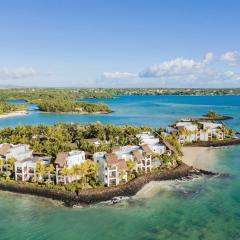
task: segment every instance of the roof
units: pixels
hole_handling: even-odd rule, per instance
[[[109,153],[105,155],[106,160],[108,165],[116,165],[118,162],[118,158],[116,154],[114,153]]]
[[[117,166],[118,166],[119,171],[127,170],[128,169],[127,164],[125,160],[121,159],[122,160],[118,160]]]
[[[67,160],[68,154],[67,152],[62,152],[58,153],[54,163],[60,166],[60,167],[64,167],[65,164]]]
[[[168,142],[164,140],[162,140],[162,142],[168,149],[177,154],[178,153],[174,146],[172,145]]]
[[[6,155],[9,151],[11,147],[11,144],[7,143],[3,144],[2,145],[0,148],[0,155],[5,156],[6,156]]]
[[[42,160],[40,157],[31,157],[24,159],[20,161],[15,162],[17,163],[25,163],[23,162],[35,163]]]
[[[145,159],[144,158],[141,151],[139,150],[133,150],[132,153],[135,159],[136,157],[137,161],[141,161]]]
[[[113,152],[121,150],[121,147],[119,146],[114,146],[112,149]]]
[[[152,154],[152,151],[149,145],[147,144],[145,144],[141,146],[144,152],[148,155]]]

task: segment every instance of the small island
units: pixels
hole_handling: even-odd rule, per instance
[[[36,105],[37,104],[40,111],[50,113],[62,113],[81,114],[107,114],[112,112],[108,105],[101,103],[97,103],[79,102],[61,99],[55,99],[51,100],[47,100],[35,101]]]
[[[0,102],[0,118],[4,118],[16,116],[23,115],[27,114],[26,105],[22,104],[12,104],[5,102]]]
[[[208,113],[201,118],[203,120],[217,121],[221,121],[233,119],[232,117],[228,116],[221,115],[211,110],[209,110]]]

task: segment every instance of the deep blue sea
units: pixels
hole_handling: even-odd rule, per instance
[[[160,191],[152,197],[147,199],[128,200],[116,206],[95,206],[88,208],[77,208],[71,209],[58,206],[47,200],[29,196],[0,192],[0,240],[10,240],[14,239],[21,240],[63,240],[68,239],[93,240],[97,239],[102,240],[114,239],[153,240],[158,239],[165,240],[235,240],[240,239],[240,146],[210,149],[212,158],[208,160],[207,169],[230,174],[228,178],[202,178],[191,181],[177,181],[163,183]],[[53,124],[59,122],[79,122],[84,123],[98,121],[120,125],[138,125],[156,127],[164,127],[182,117],[197,117],[203,115],[210,109],[222,114],[233,116],[234,120],[228,120],[226,124],[240,131],[240,96],[128,96],[118,97],[118,98],[100,101],[108,104],[115,112],[108,115],[76,115],[46,114],[38,112],[35,105],[28,106],[31,110],[29,115],[11,118],[0,119],[0,128],[21,124]]]

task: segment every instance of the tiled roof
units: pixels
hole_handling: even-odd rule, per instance
[[[122,160],[118,160],[117,167],[118,165],[118,170],[120,171],[127,170],[128,169],[127,164],[125,160],[121,159]]]
[[[141,151],[139,150],[133,150],[132,153],[135,159],[136,157],[137,161],[141,161],[145,159],[144,158]]]
[[[148,155],[152,154],[152,151],[149,145],[148,144],[144,144],[143,146],[142,144],[142,148],[144,152]]]
[[[4,144],[0,147],[0,155],[2,156],[6,156],[9,151],[11,147],[11,144],[6,143]]]
[[[118,162],[118,158],[116,154],[114,153],[109,153],[105,155],[106,160],[108,165],[112,166],[110,165],[116,165]]]
[[[177,154],[177,151],[174,146],[172,146],[169,142],[162,140],[162,142],[166,147],[168,149]]]
[[[59,154],[58,152],[56,159],[54,163],[60,166],[60,167],[64,167],[65,164],[67,160],[68,154],[67,152],[60,152]]]

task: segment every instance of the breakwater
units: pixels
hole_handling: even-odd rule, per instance
[[[196,170],[183,163],[179,166],[172,170],[167,170],[156,172],[149,173],[140,176],[131,181],[126,184],[113,187],[97,188],[93,189],[79,190],[75,192],[71,192],[60,190],[55,190],[18,184],[16,183],[0,182],[0,190],[7,191],[24,194],[29,194],[31,195],[49,198],[55,200],[61,201],[67,206],[71,206],[83,204],[92,204],[113,199],[114,197],[123,196],[132,196],[136,194],[143,186],[151,181],[156,181],[169,180],[180,179],[194,174],[197,175],[215,175],[214,173],[203,171]]]

